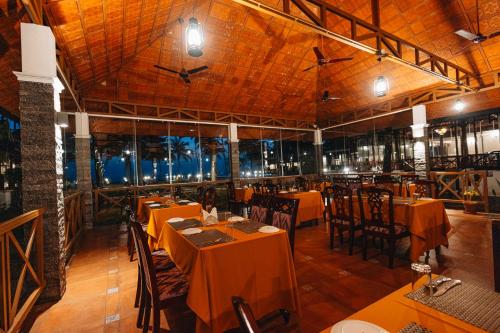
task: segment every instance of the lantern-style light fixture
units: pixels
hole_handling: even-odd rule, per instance
[[[195,17],[191,17],[189,20],[188,25],[186,29],[186,49],[188,54],[193,57],[199,57],[203,54],[202,50],[204,45],[203,31],[201,25]]]
[[[374,93],[376,97],[382,97],[386,96],[389,90],[389,83],[387,79],[382,75],[380,75],[375,79],[374,84]],[[383,58],[385,54],[382,50],[378,50],[377,53],[377,61],[379,62],[380,72],[381,70],[381,66],[382,58]]]
[[[466,105],[465,104],[461,99],[457,99],[455,102],[454,107],[455,111],[460,112],[462,112],[464,109]]]

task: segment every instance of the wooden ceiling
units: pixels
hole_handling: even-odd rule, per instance
[[[66,55],[78,81],[79,94],[84,97],[139,103],[284,117],[308,120],[324,119],[343,112],[347,112],[384,100],[373,96],[373,81],[381,72],[389,79],[391,90],[386,99],[442,83],[433,76],[386,61],[379,65],[374,56],[332,40],[324,39],[295,25],[281,21],[228,0],[52,0],[46,0],[44,7],[48,21],[55,33],[59,46]],[[483,73],[500,69],[500,37],[474,46],[453,33],[459,29],[475,30],[475,0],[380,0],[381,28],[418,45],[475,73]],[[203,23],[206,43],[203,57],[191,58],[186,55],[182,38],[186,22],[181,27],[177,18],[187,19],[193,15],[193,6],[195,16]],[[480,0],[481,29],[485,34],[500,30],[500,0]],[[329,0],[333,5],[371,23],[371,0]],[[301,71],[315,62],[312,46],[319,46],[328,57],[354,56],[354,61],[330,65],[322,70]],[[175,69],[209,65],[209,70],[192,77],[192,85],[186,85],[176,76],[162,73],[153,67],[154,63]],[[1,105],[10,110],[16,110],[17,96],[2,89],[0,95]],[[324,103],[318,101],[321,91],[325,88],[342,100]],[[327,23],[330,30],[341,32],[348,28],[333,17],[329,17]],[[1,56],[0,66],[8,60],[13,70],[19,70],[19,50],[11,60]],[[282,9],[282,1],[264,0],[267,5]],[[10,22],[8,27],[15,26],[14,16],[4,17],[0,16],[1,21]],[[306,17],[296,9],[292,8],[292,15]],[[10,79],[3,85],[15,88]],[[13,38],[13,50],[19,43]]]

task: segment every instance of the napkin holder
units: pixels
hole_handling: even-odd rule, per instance
[[[204,223],[206,225],[211,225],[216,224],[218,223],[218,219],[217,208],[215,207],[213,207],[209,214],[208,212],[204,210],[202,211]]]

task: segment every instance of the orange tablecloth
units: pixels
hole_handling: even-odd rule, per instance
[[[323,213],[325,209],[325,206],[320,192],[298,192],[296,193],[279,193],[278,196],[295,199],[299,199],[299,205],[298,209],[296,225],[298,226],[303,222],[314,220],[323,220]]]
[[[155,196],[151,196],[153,197],[139,197],[137,200],[137,206],[136,204],[137,210],[137,217],[140,219],[138,220],[143,220],[148,216],[145,216],[143,206],[144,208],[144,203],[148,201],[164,201],[164,199],[169,199],[165,197]]]
[[[246,203],[248,203],[249,202],[251,198],[253,193],[254,193],[254,189],[250,188],[235,188],[235,199],[236,201],[240,201]]]
[[[144,214],[148,217],[148,223],[147,232],[150,237],[150,243],[155,249],[159,238],[165,225],[166,220],[175,217],[189,218],[194,217],[200,217],[202,213],[202,207],[200,204],[194,205],[180,205],[173,203],[168,208],[164,208],[150,209],[148,205],[143,205]]]
[[[446,333],[461,333],[468,332],[472,333],[485,331],[460,320],[415,301],[409,299],[403,296],[411,291],[411,284],[409,284],[350,316],[346,319],[364,320],[375,324],[390,332],[397,332],[413,321],[420,325],[425,327],[433,332]],[[331,327],[321,332],[322,333],[330,333]]]
[[[242,296],[250,305],[257,318],[281,308],[300,312],[298,293],[293,260],[286,231],[282,231],[272,234],[253,233],[249,234],[221,225],[203,228],[215,228],[232,236],[236,241],[207,247],[199,249],[189,241],[179,232],[166,223],[162,234],[159,240],[159,245],[167,250],[178,267],[186,274],[189,284],[187,304],[198,317],[197,332],[220,332],[238,326],[238,322],[232,307],[231,296]]]
[[[408,226],[411,236],[411,240],[410,259],[417,262],[419,258],[426,251],[431,250],[440,245],[448,246],[448,242],[447,233],[452,229],[442,201],[434,199],[423,200],[419,200],[412,204],[405,204],[403,201],[398,203],[398,198],[394,198],[394,219],[396,223]],[[359,206],[356,195],[353,203],[354,215],[359,217]],[[365,214],[369,214],[369,210],[367,202],[365,202]],[[388,218],[388,207],[384,208],[385,218]]]

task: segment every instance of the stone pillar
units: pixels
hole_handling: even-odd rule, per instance
[[[323,147],[322,132],[319,128],[314,131],[314,140],[313,144],[315,149],[315,160],[316,172],[319,176],[323,175],[323,168],[324,170],[323,161]]]
[[[234,183],[236,187],[240,185],[240,175],[239,154],[239,150],[237,129],[237,125],[234,123],[230,123],[228,128],[229,132],[229,146],[230,150],[231,172],[231,179]]]
[[[84,207],[84,222],[87,228],[91,228],[93,225],[93,211],[92,190],[91,167],[91,159],[90,140],[88,116],[88,113],[75,113],[75,127],[76,125],[75,141],[77,181],[78,190],[84,192],[84,199],[83,203]]]
[[[41,297],[42,301],[60,300],[65,291],[65,255],[64,245],[65,241],[63,180],[62,139],[61,129],[55,125],[56,113],[58,106],[60,87],[56,75],[55,40],[49,27],[32,24],[21,23],[22,73],[14,72],[18,78],[20,87],[20,99],[19,103],[21,131],[22,191],[23,210],[26,212],[35,209],[44,208],[45,212],[43,217],[45,270],[46,286]]]
[[[415,141],[414,148],[414,155],[415,173],[421,176],[421,177],[428,178],[430,170],[430,155],[429,146],[428,129],[426,121],[426,109],[425,105],[417,105],[412,108],[413,114],[413,123],[412,128],[413,136]]]

